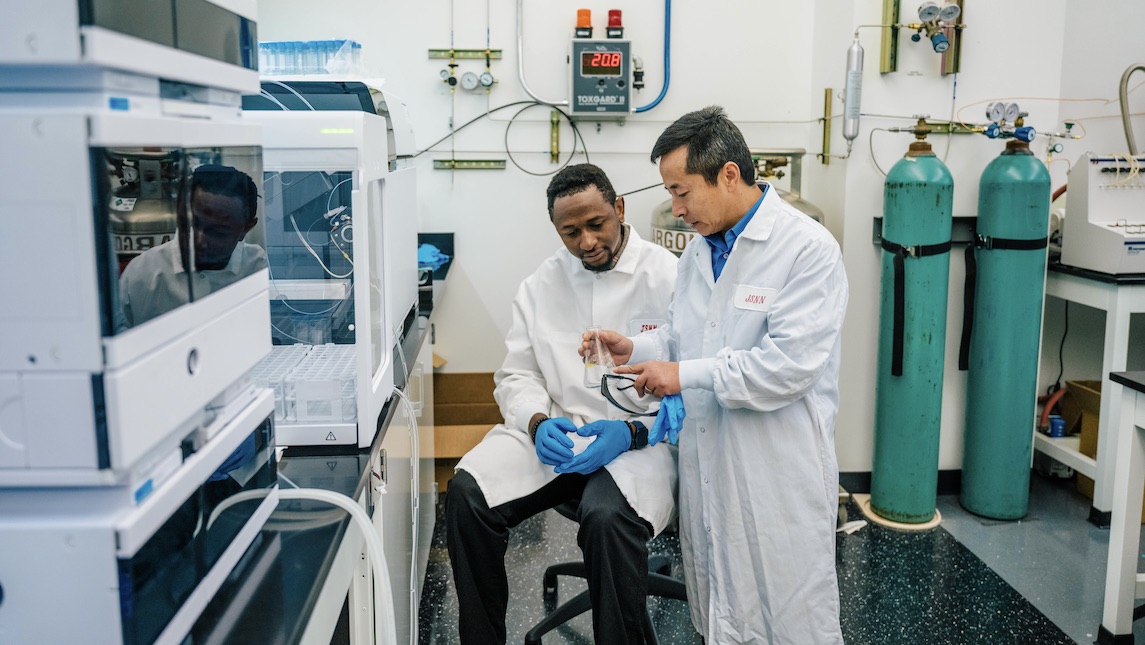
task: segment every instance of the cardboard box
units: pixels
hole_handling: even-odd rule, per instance
[[[435,426],[435,435],[434,439],[435,459],[439,461],[443,458],[459,459],[480,442],[484,437],[496,424],[470,424],[466,425],[459,425]]]
[[[1091,380],[1084,381],[1067,381],[1065,386],[1069,396],[1080,410],[1080,422],[1079,452],[1091,458],[1096,457],[1099,425],[1101,387],[1101,381]],[[1079,475],[1079,490],[1082,490],[1082,480],[1088,481],[1088,490],[1087,496],[1092,498],[1093,492],[1093,480]]]
[[[500,410],[493,397],[494,384],[493,373],[434,373],[435,475],[439,490],[445,491],[460,458],[476,445],[495,425],[503,422]]]
[[[1080,410],[1080,423],[1079,452],[1091,458],[1096,458],[1099,435],[1100,402],[1101,396],[1102,382],[1094,379],[1084,381],[1067,381],[1065,386],[1069,394]],[[1077,472],[1076,477],[1077,490],[1090,499],[1093,499],[1095,483],[1092,479]],[[1145,523],[1145,503],[1143,503],[1142,514],[1142,523]]]

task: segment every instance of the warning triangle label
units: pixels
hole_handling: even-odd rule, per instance
[[[336,461],[329,461],[325,463],[330,471],[334,471],[336,469],[337,463]]]
[[[334,433],[330,431],[326,437],[326,441],[336,441],[336,437]]]

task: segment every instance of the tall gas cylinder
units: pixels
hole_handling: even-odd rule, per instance
[[[974,249],[968,250],[967,267],[968,308],[964,345],[959,361],[968,371],[961,504],[972,513],[995,519],[1018,519],[1027,514],[1029,482],[1037,388],[1037,372],[1044,293],[1050,196],[1050,176],[1044,164],[1030,153],[1031,129],[1023,136],[1019,126],[1017,136],[1008,142],[1005,151],[987,166],[981,177]]]
[[[652,223],[652,235],[651,239],[654,243],[667,249],[679,257],[687,244],[697,235],[696,231],[682,220],[675,217],[672,212],[672,200],[666,200],[653,208]]]
[[[935,155],[925,138],[930,129],[922,116],[914,129],[916,140],[887,175],[884,187],[884,213],[882,231],[882,265],[874,453],[870,501],[872,511],[883,518],[907,524],[922,524],[934,518],[936,503],[952,214],[953,180],[948,168]]]

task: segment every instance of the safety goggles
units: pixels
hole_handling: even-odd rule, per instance
[[[628,375],[607,373],[602,376],[600,389],[605,398],[614,406],[630,414],[645,417],[655,417],[659,411],[659,407],[649,412],[634,410],[624,405],[618,401],[614,393],[619,393],[633,388],[636,379]]]

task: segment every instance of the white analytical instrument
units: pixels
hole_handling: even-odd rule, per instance
[[[42,75],[49,70],[58,82],[60,72],[68,71],[75,80],[96,69],[115,70],[167,81],[194,85],[203,90],[217,89],[243,93],[258,90],[257,0],[151,0],[144,2],[93,0],[38,0],[34,2],[6,3],[0,26],[0,63],[7,73],[25,68]]]
[[[7,228],[0,240],[0,336],[0,631],[1,643],[182,643],[225,581],[244,576],[243,555],[264,539],[261,528],[277,501],[272,392],[255,388],[248,374],[270,350],[266,257],[263,226],[261,129],[241,119],[241,94],[258,91],[254,0],[157,0],[141,3],[47,0],[35,3],[8,3],[0,29],[0,215]]]
[[[137,504],[135,491],[126,486],[87,487],[67,490],[39,489],[0,492],[0,580],[4,593],[0,614],[0,643],[122,643],[128,645],[175,645],[183,642],[199,616],[247,551],[267,539],[259,532],[279,501],[272,421],[273,396],[263,389],[259,395],[221,427],[213,440],[187,458],[163,486]]]
[[[390,142],[407,143],[406,131],[375,111],[376,98],[362,83],[290,81],[294,102],[274,84],[264,83],[264,95],[276,90],[278,106],[263,110],[246,101],[245,119],[263,125],[271,320],[274,347],[270,357],[255,371],[255,382],[276,390],[277,441],[286,446],[370,446],[377,431],[380,414],[393,389],[395,378],[395,349],[404,328],[417,316],[417,231],[415,170],[392,153]],[[303,96],[314,109],[293,109]],[[391,106],[389,112],[405,116],[404,107]]]
[[[1140,173],[1145,167],[1145,155],[1099,155],[1088,152],[1074,164],[1069,174],[1069,188],[1062,240],[1061,262],[1066,265],[1109,274],[1145,274],[1145,177]]]
[[[266,265],[259,200],[254,214],[259,221],[232,248],[243,248],[245,261],[227,271],[206,271],[208,252],[198,245],[179,244],[214,230],[215,223],[193,212],[192,183],[200,167],[229,169],[262,192],[261,128],[240,120],[235,94],[226,119],[219,104],[161,100],[159,81],[116,73],[115,78],[132,80],[87,91],[54,92],[37,88],[19,92],[0,92],[0,136],[6,143],[0,160],[0,212],[9,230],[0,239],[0,268],[8,278],[0,284],[0,333],[7,341],[0,345],[0,485],[66,486],[120,484],[129,479],[142,491],[159,483],[155,480],[180,461],[185,439],[198,446],[211,438],[202,430],[240,397],[253,397],[252,389],[235,386],[270,350]],[[201,107],[204,117],[192,119],[171,112]],[[105,97],[123,97],[124,110]],[[146,269],[131,269],[135,262],[148,263]]]

